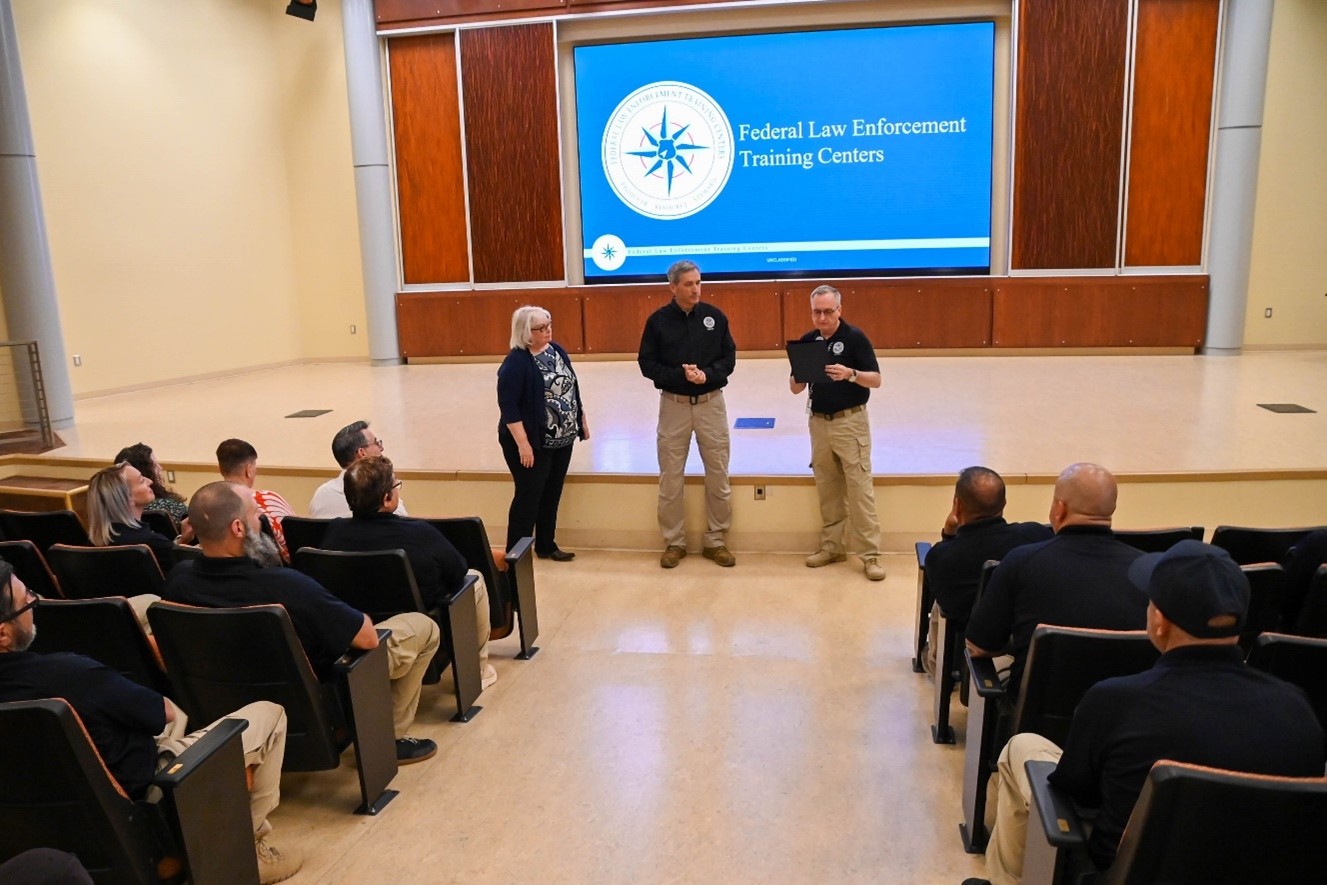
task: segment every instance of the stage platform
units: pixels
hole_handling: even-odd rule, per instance
[[[873,463],[887,548],[902,551],[913,539],[932,538],[947,509],[955,472],[980,463],[1003,473],[1010,485],[1010,517],[1042,519],[1049,504],[1049,482],[1071,461],[1094,460],[1116,472],[1123,486],[1117,525],[1131,527],[1164,524],[1307,524],[1327,521],[1327,351],[1253,352],[1237,357],[1130,355],[881,357],[884,386],[872,394]],[[75,427],[59,431],[68,445],[42,456],[19,456],[0,466],[11,475],[41,464],[48,475],[85,476],[129,443],[149,442],[185,494],[214,477],[214,446],[229,435],[247,439],[258,448],[264,484],[280,491],[301,511],[316,485],[335,472],[329,441],[337,429],[359,418],[370,420],[407,484],[403,493],[412,514],[479,512],[492,527],[504,525],[511,483],[496,442],[495,363],[439,364],[376,368],[360,363],[319,362],[78,400]],[[576,361],[592,437],[575,448],[559,539],[569,546],[648,548],[658,545],[654,519],[656,393],[632,361]],[[790,395],[783,358],[741,358],[726,392],[729,418],[774,418],[772,429],[733,430],[731,469],[735,509],[734,549],[800,549],[814,543],[818,521],[810,472],[804,396]],[[700,462],[694,450],[688,465],[689,531],[702,532]],[[1260,407],[1262,403],[1303,405],[1314,413],[1278,414]],[[325,410],[311,419],[286,417],[301,410]]]

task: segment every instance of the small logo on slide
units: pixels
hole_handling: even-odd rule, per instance
[[[724,111],[707,93],[694,86],[676,81],[660,81],[643,86],[626,96],[609,117],[602,140],[602,163],[607,180],[618,198],[633,211],[650,218],[668,220],[683,218],[701,211],[720,195],[731,174],[734,157],[732,128]]]
[[[627,247],[620,237],[610,234],[605,234],[598,237],[592,245],[591,251],[594,264],[601,270],[610,272],[621,268],[627,257]]]

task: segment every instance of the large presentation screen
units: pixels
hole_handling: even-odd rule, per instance
[[[587,283],[656,279],[678,258],[696,259],[708,279],[989,272],[994,24],[983,22],[731,36],[583,46],[573,49],[584,273]]]

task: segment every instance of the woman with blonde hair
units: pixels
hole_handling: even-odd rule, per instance
[[[95,473],[89,482],[88,498],[89,536],[95,546],[120,546],[143,544],[151,548],[164,575],[173,565],[175,540],[144,525],[141,521],[143,511],[154,499],[151,480],[128,462],[120,462]],[[192,534],[186,525],[181,540],[187,541]]]
[[[558,509],[575,439],[589,439],[589,427],[580,398],[580,389],[567,352],[553,340],[551,315],[541,307],[526,305],[512,314],[511,349],[498,371],[497,396],[501,415],[497,436],[516,488],[509,510],[506,546],[509,551],[522,537],[533,536],[535,555],[559,562],[571,561],[576,554],[559,549],[555,540]]]

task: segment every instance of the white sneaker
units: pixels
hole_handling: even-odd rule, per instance
[[[487,689],[493,685],[498,681],[498,675],[496,670],[491,663],[484,661],[481,667],[481,691]]]
[[[266,835],[254,841],[258,863],[259,877],[261,885],[269,885],[285,880],[296,874],[302,868],[303,856],[299,852],[291,850],[279,850],[268,842]]]

